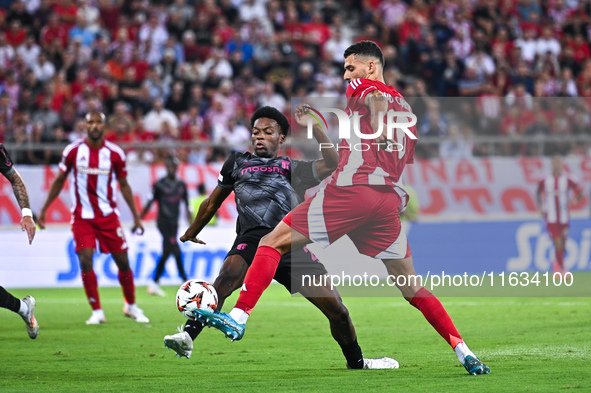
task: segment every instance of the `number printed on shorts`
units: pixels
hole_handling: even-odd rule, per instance
[[[116,233],[117,231],[117,236],[121,238],[122,240],[122,244],[121,249],[127,249],[128,247],[124,234],[123,229],[122,227],[118,227]]]

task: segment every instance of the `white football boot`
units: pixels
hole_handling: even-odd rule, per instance
[[[179,358],[183,357],[190,358],[193,348],[193,341],[190,336],[187,332],[178,327],[178,333],[171,335],[166,335],[164,338],[164,345],[168,348],[174,350]]]
[[[386,357],[381,358],[364,358],[364,362],[363,369],[399,369],[399,362],[394,359]],[[348,366],[347,364],[347,368],[351,368]]]
[[[101,324],[106,322],[106,320],[104,312],[101,308],[97,310],[93,310],[91,317],[86,321],[87,326],[88,325],[96,325]]]
[[[136,304],[131,305],[129,304],[125,304],[123,310],[124,315],[133,319],[137,322],[140,323],[149,323],[150,321],[144,314],[143,310],[139,308]]]
[[[27,296],[21,300],[28,305],[28,311],[25,316],[21,315],[22,318],[26,324],[27,331],[30,338],[34,340],[37,336],[39,331],[39,326],[34,315],[35,308],[36,302],[35,298],[31,296]]]
[[[148,295],[149,294],[154,296],[165,297],[166,295],[165,293],[156,282],[150,282],[147,288]]]

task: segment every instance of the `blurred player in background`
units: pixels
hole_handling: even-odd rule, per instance
[[[566,239],[567,241],[570,222],[570,205],[578,203],[582,199],[583,195],[582,188],[565,173],[562,159],[556,155],[552,159],[552,173],[538,183],[537,194],[537,200],[546,223],[547,230],[553,242],[555,249],[555,260],[553,263],[553,273],[562,273],[566,272],[564,265],[564,258]],[[574,199],[570,199],[570,190],[575,194]]]
[[[195,197],[190,200],[192,210],[196,218],[197,213],[202,203],[207,199],[208,195],[206,191],[206,186],[204,183],[200,183],[196,188],[197,194]],[[212,226],[216,225],[217,221],[217,215],[216,213],[207,224],[208,226]]]
[[[35,224],[30,206],[28,194],[24,183],[20,175],[14,167],[14,164],[4,146],[0,142],[0,173],[11,183],[13,190],[15,196],[22,213],[22,217],[20,223],[22,231],[26,231],[28,236],[29,244],[32,244],[36,230]],[[34,297],[27,296],[21,300],[12,295],[4,288],[0,285],[0,307],[5,308],[19,314],[26,324],[28,334],[31,339],[35,339],[38,336],[39,326],[34,315],[36,302]]]
[[[412,226],[412,223],[417,221],[419,216],[420,207],[418,199],[416,193],[413,188],[409,185],[405,183],[404,187],[408,195],[408,202],[405,209],[400,212],[401,225],[403,229],[407,236],[408,236]]]
[[[218,294],[218,311],[222,308],[225,299],[240,287],[253,259],[260,239],[266,234],[290,211],[292,206],[303,201],[306,189],[316,186],[335,169],[338,159],[336,149],[322,149],[323,159],[309,162],[294,160],[288,157],[278,157],[280,146],[285,140],[289,129],[289,121],[281,112],[271,107],[264,107],[257,110],[251,118],[253,152],[234,152],[226,161],[220,173],[218,186],[200,207],[196,218],[181,238],[183,242],[189,241],[200,244],[206,244],[196,237],[230,194],[235,192],[238,217],[236,230],[237,237],[221,268],[220,273],[213,284]],[[329,319],[332,336],[339,344],[346,359],[348,368],[381,369],[398,367],[398,363],[392,358],[364,359],[351,319],[338,291],[327,286],[302,286],[301,274],[320,276],[326,275],[326,269],[308,250],[299,247],[283,257],[273,277],[291,293],[300,293],[318,308]],[[164,341],[167,347],[175,350],[179,356],[191,357],[193,341],[203,329],[203,324],[197,320],[187,320],[183,331],[173,335],[165,336]],[[314,136],[319,143],[329,143],[329,139],[319,126],[314,126]],[[309,116],[304,114],[305,108],[300,106],[295,116],[299,124],[305,126]]]
[[[178,233],[178,223],[180,212],[180,203],[184,202],[188,222],[192,223],[192,215],[189,207],[187,187],[183,181],[177,178],[176,174],[179,163],[177,158],[173,156],[169,156],[166,160],[166,165],[167,175],[154,183],[151,195],[140,216],[142,220],[156,200],[158,203],[158,208],[157,227],[162,236],[162,255],[157,264],[152,283],[147,287],[148,293],[158,296],[165,296],[164,292],[159,285],[159,281],[164,271],[165,264],[170,255],[174,255],[176,262],[178,271],[184,282],[188,280],[184,269],[181,252],[177,239]]]
[[[118,277],[123,290],[125,302],[123,310],[125,315],[141,323],[150,322],[135,302],[135,284],[127,253],[128,246],[119,219],[119,213],[116,202],[117,182],[122,194],[134,217],[133,231],[143,235],[144,229],[136,208],[131,188],[127,181],[126,158],[123,150],[113,143],[104,140],[105,134],[105,114],[93,110],[86,115],[86,123],[87,137],[73,142],[64,149],[59,167],[59,172],[51,186],[38,218],[40,228],[45,228],[47,211],[51,204],[58,196],[66,181],[68,174],[72,173],[70,186],[72,205],[72,228],[76,252],[79,258],[82,272],[82,280],[88,300],[93,311],[86,323],[90,325],[104,323],[106,319],[100,302],[97,278],[93,268],[93,255],[98,243],[101,252],[111,254],[119,270]]]
[[[413,163],[416,140],[416,127],[411,127],[413,138],[399,128],[394,133],[393,140],[389,139],[383,117],[389,110],[411,113],[411,107],[393,87],[385,85],[383,75],[384,57],[379,47],[372,41],[362,41],[354,44],[345,51],[344,77],[349,83],[346,93],[348,100],[347,112],[350,116],[357,111],[360,116],[360,129],[363,134],[375,134],[382,125],[382,132],[368,150],[342,148],[362,141],[356,134],[349,139],[342,139],[339,151],[339,163],[330,183],[313,197],[298,206],[280,222],[270,234],[262,238],[251,267],[246,275],[238,301],[230,314],[204,312],[199,318],[205,323],[221,330],[231,339],[241,339],[248,317],[265,289],[269,286],[281,257],[293,247],[300,247],[313,241],[324,248],[347,234],[360,253],[383,261],[390,276],[395,277],[397,286],[407,301],[422,312],[427,320],[454,350],[460,362],[470,374],[488,374],[491,370],[475,356],[465,343],[442,304],[430,291],[419,285],[405,233],[401,229],[399,212],[406,204],[409,196],[399,182],[405,163]]]

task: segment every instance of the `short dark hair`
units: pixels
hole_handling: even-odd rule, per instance
[[[344,53],[344,57],[345,59],[351,55],[356,55],[363,56],[372,57],[380,61],[383,67],[384,65],[384,57],[381,49],[376,43],[372,41],[364,40],[365,41],[360,41],[353,44],[346,49]]]
[[[167,156],[165,162],[166,165],[173,165],[178,167],[179,165],[179,161],[177,157],[171,154]]]
[[[289,131],[290,125],[287,117],[275,108],[268,106],[257,109],[251,118],[251,128],[253,128],[256,121],[260,118],[268,118],[272,119],[276,121],[280,127],[280,130],[283,135],[287,136]]]

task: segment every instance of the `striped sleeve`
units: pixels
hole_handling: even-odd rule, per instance
[[[373,90],[378,88],[368,79],[362,78],[358,78],[360,79],[355,79],[351,81],[347,88],[346,97],[354,97],[363,98]]]
[[[74,142],[67,146],[62,153],[62,157],[59,166],[59,170],[64,173],[69,173],[72,168],[74,164],[75,151],[79,147],[83,140],[79,140]]]
[[[113,169],[117,179],[127,177],[126,162],[126,156],[123,150],[117,145],[111,142],[106,141],[105,146],[111,150],[113,165]]]

